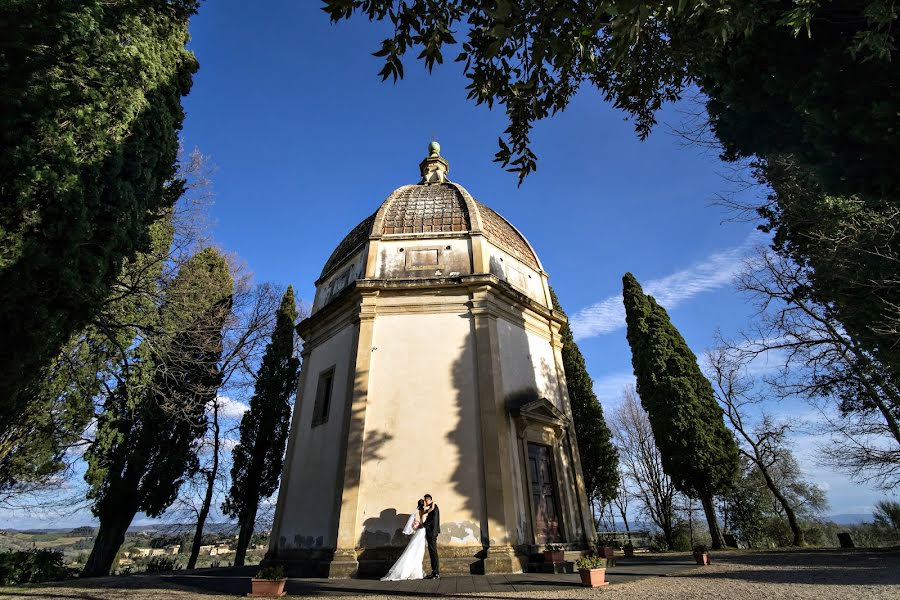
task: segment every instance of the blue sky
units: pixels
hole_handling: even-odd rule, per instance
[[[315,280],[332,249],[353,226],[373,212],[394,188],[418,180],[418,166],[434,133],[451,165],[450,176],[517,226],[534,246],[573,324],[603,405],[609,410],[632,375],[620,300],[622,275],[630,270],[661,302],[697,354],[712,346],[715,329],[734,334],[751,317],[753,307],[733,290],[730,278],[751,246],[765,239],[750,223],[729,221],[729,212],[713,204],[718,194],[734,191],[730,168],[707,149],[687,146],[673,131],[692,108],[689,103],[663,110],[657,130],[644,142],[638,140],[630,123],[591,89],[582,90],[565,112],[537,125],[532,136],[539,169],[518,188],[516,177],[491,162],[506,123],[504,114],[467,102],[460,66],[450,63],[428,74],[421,63],[406,61],[406,78],[395,85],[379,81],[380,60],[371,56],[386,30],[361,18],[332,26],[317,2],[216,0],[204,3],[191,25],[192,47],[200,63],[191,94],[185,100],[187,115],[183,135],[186,147],[199,147],[215,164],[214,236],[221,246],[242,256],[258,280],[294,285],[302,299],[312,300]],[[867,513],[881,494],[850,483],[846,477],[811,463],[812,436],[797,437],[807,474],[828,490],[832,513]],[[10,516],[12,526],[50,526],[36,517]],[[785,413],[808,413],[809,406],[798,404],[781,407]],[[65,523],[87,523],[87,513],[65,517]]]

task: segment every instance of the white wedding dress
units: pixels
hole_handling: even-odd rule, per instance
[[[417,522],[415,518],[416,512],[409,519],[403,530],[404,534],[412,536],[402,554],[386,575],[380,580],[385,581],[424,579],[423,560],[426,547],[425,529],[421,527],[416,528]]]

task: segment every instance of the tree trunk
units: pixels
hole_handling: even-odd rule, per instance
[[[631,541],[630,529],[629,524],[627,518],[626,511],[620,507],[619,510],[621,516],[623,520],[624,525],[628,542],[630,543]]]
[[[674,528],[670,525],[667,527],[663,528],[663,535],[669,550],[674,550]]]
[[[722,549],[724,544],[715,511],[713,500],[711,494],[703,494],[700,498],[706,517],[709,530],[712,542],[712,549]]]
[[[654,519],[654,521],[661,530],[666,544],[667,544],[669,550],[674,549],[674,529],[672,521],[673,521],[671,511],[667,511],[665,505],[661,503],[658,503],[657,514],[659,519]]]
[[[234,561],[234,566],[243,566],[245,562],[246,552],[251,540],[254,529],[256,516],[258,508],[258,503],[252,503],[247,509],[247,514],[241,515],[239,536]]]
[[[81,574],[82,577],[97,577],[109,575],[116,557],[124,541],[126,532],[137,512],[136,508],[124,508],[117,506],[110,511],[100,515],[100,526],[90,555]]]
[[[592,521],[594,525],[594,531],[596,534],[600,529],[600,525],[601,521],[597,511],[597,505],[599,502],[594,498],[589,499],[591,511]]]
[[[186,569],[194,569],[199,555],[205,521],[210,511],[219,462],[220,430],[218,418],[218,400],[213,400],[213,420],[214,428],[213,451],[213,463],[211,468],[207,474],[207,485],[203,503],[198,515],[197,522],[190,555]]]
[[[784,495],[780,491],[767,470],[758,463],[757,466],[762,474],[767,486],[784,510],[793,535],[792,546],[805,546],[805,540],[803,532],[799,525],[795,512]]]

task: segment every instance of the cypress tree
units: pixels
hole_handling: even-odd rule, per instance
[[[714,548],[722,548],[723,544],[713,503],[713,497],[729,490],[738,471],[738,450],[733,436],[724,425],[723,412],[716,402],[711,384],[699,369],[696,357],[670,320],[667,313],[652,296],[646,295],[632,274],[628,273],[623,277],[623,296],[626,312],[627,336],[632,352],[632,361],[641,403],[647,412],[665,472],[678,490],[701,501],[706,515]]]
[[[185,45],[188,40],[188,19],[196,10],[197,0],[11,0],[0,3],[0,71],[3,81],[0,97],[0,372],[0,440],[6,441],[45,377],[44,371],[69,340],[91,320],[107,297],[125,259],[149,245],[148,228],[180,196],[182,184],[174,181],[178,136],[184,116],[180,100],[189,91],[196,61]],[[16,446],[0,442],[0,463],[7,460]]]
[[[93,501],[92,511],[101,523],[91,554],[82,573],[86,576],[107,575],[127,529],[138,510],[152,517],[162,514],[174,501],[187,473],[196,466],[198,441],[206,430],[205,408],[216,394],[222,378],[219,363],[223,348],[223,328],[231,311],[232,279],[225,257],[213,248],[205,248],[183,264],[159,308],[157,331],[136,343],[117,385],[106,400],[98,421],[96,437],[86,455],[88,466],[85,478],[90,487],[87,497]]]
[[[253,531],[260,499],[272,496],[277,487],[281,471],[290,421],[290,399],[295,390],[300,362],[294,351],[294,329],[297,316],[296,304],[293,289],[289,286],[282,299],[271,341],[267,347],[257,376],[254,394],[240,424],[240,442],[232,452],[231,488],[222,508],[225,514],[238,518],[240,529],[234,564],[242,567]]]
[[[562,341],[562,358],[574,424],[577,444],[580,456],[583,475],[588,498],[592,505],[595,501],[601,506],[607,503],[615,496],[619,484],[618,453],[611,440],[611,433],[606,423],[602,407],[593,390],[593,382],[587,371],[585,360],[575,340],[567,322],[561,329],[560,333]],[[552,287],[550,291],[554,310],[566,316]]]

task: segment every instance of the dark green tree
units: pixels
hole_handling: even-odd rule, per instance
[[[44,370],[99,310],[127,257],[149,245],[148,228],[181,195],[182,183],[173,181],[180,129],[184,116],[180,100],[189,91],[196,61],[186,48],[188,20],[198,6],[196,0],[11,0],[0,4],[0,72],[3,82],[0,97],[0,347],[0,466],[18,448],[11,430],[31,410],[28,406],[45,377]]]
[[[718,406],[710,383],[700,370],[696,357],[669,318],[667,313],[652,296],[646,295],[632,274],[628,273],[623,277],[623,295],[626,314],[627,336],[631,349],[638,394],[649,418],[665,471],[679,491],[702,502],[714,548],[721,548],[723,544],[713,501],[713,497],[729,490],[738,471],[738,449],[732,435],[724,425],[722,409]]]
[[[742,457],[740,472],[733,487],[722,496],[725,514],[727,514],[726,529],[738,539],[743,540],[750,548],[759,547],[765,535],[764,522],[768,516],[765,496],[765,484],[753,469],[757,468],[749,460]]]
[[[240,530],[234,563],[242,567],[253,532],[260,500],[273,495],[278,485],[290,423],[291,396],[295,393],[300,362],[295,352],[294,333],[297,311],[293,288],[289,286],[282,299],[271,340],[266,349],[256,380],[254,394],[240,424],[240,442],[232,452],[231,488],[222,508],[224,513],[239,520]]]
[[[207,426],[205,409],[215,396],[222,379],[219,363],[222,353],[223,328],[231,310],[232,278],[225,257],[214,248],[205,248],[186,262],[164,294],[154,332],[136,341],[121,369],[116,387],[106,399],[98,421],[96,437],[86,454],[88,467],[85,478],[90,487],[88,495],[100,525],[93,549],[82,573],[86,576],[107,575],[137,510],[154,517],[161,514],[173,503],[186,475],[197,466],[197,445]]]
[[[618,452],[612,443],[610,431],[605,420],[602,407],[593,390],[593,382],[588,372],[584,358],[574,338],[568,323],[561,328],[560,335],[562,342],[562,357],[577,442],[586,490],[591,504],[597,503],[602,508],[616,496],[620,481]],[[551,287],[550,291],[554,310],[565,316],[564,312],[555,293]]]

